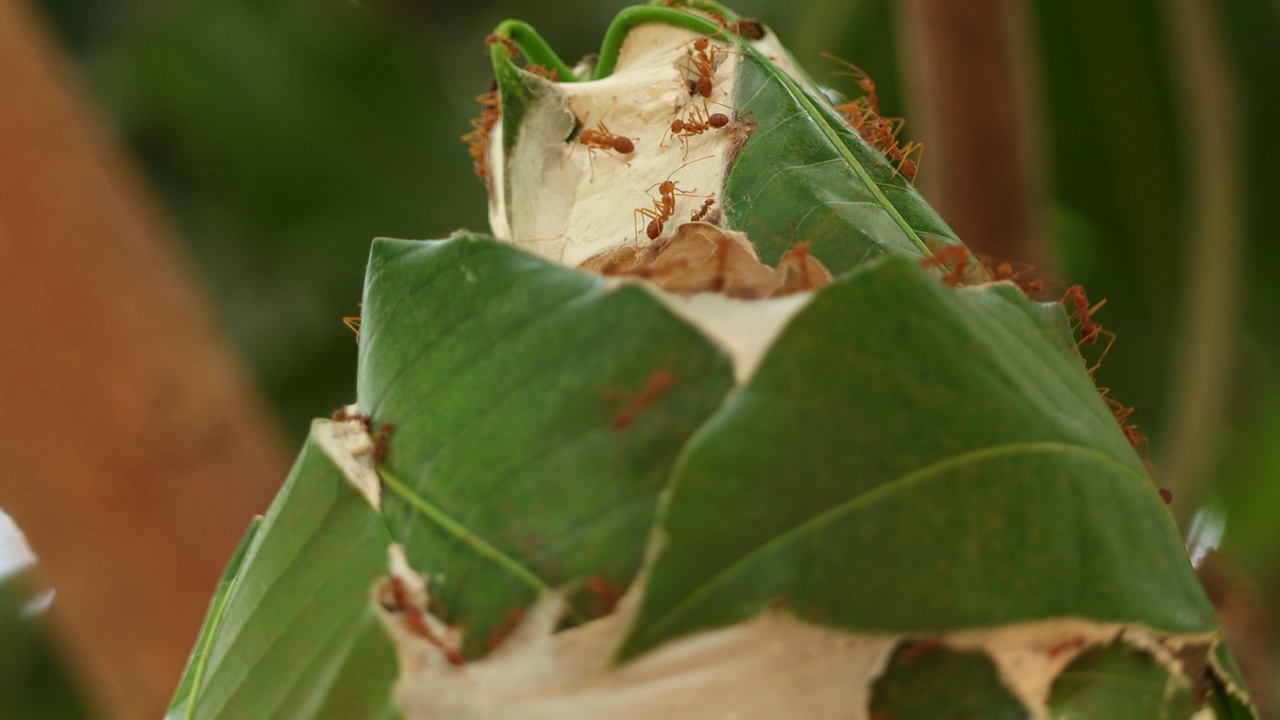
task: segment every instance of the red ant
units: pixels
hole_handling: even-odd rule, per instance
[[[431,629],[422,610],[413,601],[404,580],[392,574],[388,579],[391,596],[389,604],[385,597],[382,602],[382,607],[389,612],[404,612],[405,622],[411,632],[421,637],[441,651],[449,663],[459,667],[465,665],[465,659],[458,649],[452,647]]]
[[[729,25],[728,29],[735,34],[748,40],[760,40],[764,38],[765,32],[763,24],[757,18],[741,18]]]
[[[513,57],[520,53],[519,49],[515,42],[509,38],[502,37],[495,34],[490,34],[485,39],[486,45],[492,45],[500,43],[506,47],[510,56]]]
[[[372,432],[372,420],[371,416],[357,412],[350,412],[345,406],[339,408],[332,413],[332,419],[339,422],[353,420],[359,421],[363,425],[366,432]]]
[[[706,217],[715,201],[714,198],[707,198],[700,207],[692,212],[691,221],[696,222],[701,221]]]
[[[878,97],[875,83],[866,72],[854,64],[830,54],[824,52],[819,55],[825,59],[841,64],[848,68],[851,72],[843,73],[837,72],[836,75],[843,75],[854,78],[859,87],[865,93],[864,97],[851,103],[846,104],[846,106],[858,106],[865,109],[874,115],[879,115]]]
[[[898,163],[895,174],[900,173],[912,183],[917,175],[919,164],[922,158],[923,144],[911,140],[906,146],[899,147],[895,144],[888,152]],[[914,160],[911,155],[915,155]]]
[[[712,77],[715,71],[717,63],[717,47],[710,44],[709,38],[701,37],[694,41],[692,50],[686,60],[684,69],[692,76],[687,81],[691,95],[699,95],[705,98],[710,98],[713,90],[713,84]]]
[[[625,430],[632,425],[637,415],[649,405],[658,397],[672,387],[675,381],[674,373],[669,370],[662,370],[653,373],[649,378],[644,388],[616,414],[611,422],[611,429],[615,431]]]
[[[362,318],[361,316],[346,316],[342,318],[343,325],[355,333],[357,343],[359,343],[360,335],[360,330]]]
[[[706,114],[705,106],[701,109],[696,107],[692,110],[687,118],[675,118],[670,127],[670,131],[673,136],[680,138],[687,156],[688,150],[688,139],[695,136],[700,135],[710,130],[723,128],[729,124],[730,118],[724,113],[716,113]]]
[[[846,115],[852,128],[869,144],[880,150],[883,156],[890,156],[897,164],[893,175],[901,174],[913,183],[920,165],[923,145],[917,142],[909,142],[904,146],[898,145],[897,136],[905,122],[902,118],[883,118],[880,114],[876,84],[868,74],[858,66],[823,52],[823,57],[843,65],[849,69],[849,73],[836,73],[853,77],[865,96],[855,100],[834,106],[836,110]]]
[[[382,463],[388,455],[390,439],[394,431],[394,425],[389,422],[383,422],[379,428],[374,440],[374,447],[371,454],[372,460],[376,463]]]
[[[919,262],[923,268],[937,268],[944,271],[942,279],[944,283],[951,287],[956,287],[966,281],[966,275],[969,269],[971,258],[969,251],[964,245],[954,244],[942,247],[932,257],[922,257]],[[951,269],[947,271],[949,265]]]
[[[983,267],[989,275],[992,282],[1009,281],[1017,285],[1024,294],[1030,296],[1043,290],[1044,286],[1043,281],[1036,276],[1020,282],[1021,277],[1034,269],[1032,265],[1022,265],[1018,270],[1009,261],[994,263],[988,258],[984,258],[982,262]]]
[[[646,234],[649,239],[655,240],[662,234],[666,222],[674,216],[676,196],[699,197],[692,192],[686,192],[678,190],[678,183],[670,179],[670,174],[667,179],[656,185],[659,192],[659,198],[654,198],[651,193],[653,186],[646,191],[653,204],[653,208],[638,208],[634,211],[633,220],[635,214],[650,219],[646,229]],[[688,162],[673,171],[672,175],[688,165],[714,156],[707,156]],[[638,223],[635,229],[638,241]]]
[[[601,575],[597,574],[588,578],[586,582],[586,588],[591,592],[596,595],[604,602],[606,613],[612,612],[621,598],[621,594],[609,584],[607,580]]]
[[[501,117],[500,100],[496,85],[474,99],[481,104],[481,113],[479,117],[471,120],[472,130],[460,138],[468,144],[468,151],[473,163],[473,171],[488,186],[487,152],[488,140],[492,129]]]
[[[1092,306],[1082,286],[1078,284],[1070,286],[1060,302],[1065,305],[1069,300],[1074,306],[1074,312],[1068,313],[1077,318],[1081,335],[1081,343],[1088,345],[1096,344],[1100,336],[1107,336],[1109,340],[1106,346],[1094,364],[1089,370],[1091,376],[1101,364],[1103,360],[1109,352],[1116,339],[1115,334],[1104,329],[1102,325],[1092,319],[1094,314],[1107,303],[1105,298]]]
[[[582,131],[578,138],[579,142],[591,148],[605,150],[612,150],[623,155],[632,153],[635,149],[634,142],[628,137],[616,135],[609,130],[602,120],[597,125],[597,129],[587,129]]]

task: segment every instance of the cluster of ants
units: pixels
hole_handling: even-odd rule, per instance
[[[870,145],[881,153],[881,158],[888,157],[896,164],[894,174],[901,174],[912,184],[917,174],[924,145],[914,141],[900,145],[897,138],[906,122],[903,117],[884,117],[880,114],[879,101],[876,84],[868,74],[856,65],[823,52],[822,57],[848,67],[848,73],[838,73],[852,77],[864,94],[855,100],[834,105],[835,109],[845,116],[852,128]]]
[[[1041,278],[1022,279],[1031,268],[1015,269],[1011,263],[974,262],[973,257],[965,246],[957,244],[941,247],[931,257],[921,258],[921,266],[941,270],[943,282],[951,287],[980,282],[1012,281],[1028,296],[1034,296],[1045,290]],[[1095,374],[1116,341],[1116,335],[1102,326],[1096,319],[1096,314],[1106,303],[1105,299],[1092,304],[1082,285],[1072,284],[1058,301],[1067,311],[1073,332],[1079,332],[1078,346],[1095,346],[1103,336],[1108,339],[1098,357],[1087,369],[1090,378],[1096,380]],[[1099,387],[1100,393],[1131,446],[1139,451],[1148,440],[1141,432],[1137,424],[1130,422],[1136,408],[1127,406],[1109,396],[1110,388]],[[1159,494],[1166,504],[1172,503],[1172,495],[1168,489],[1159,487]],[[1147,462],[1148,470],[1154,475],[1151,466]]]
[[[332,419],[339,422],[354,420],[360,422],[366,431],[373,439],[373,447],[370,456],[374,463],[380,463],[386,460],[389,450],[391,437],[394,432],[394,425],[389,422],[380,423],[375,434],[374,429],[374,423],[372,417],[362,413],[349,411],[346,407],[341,407],[332,414]]]

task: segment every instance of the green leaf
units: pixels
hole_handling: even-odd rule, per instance
[[[929,640],[904,643],[895,653],[884,673],[873,685],[870,707],[871,718],[891,718],[895,720],[965,720],[973,717],[988,720],[1020,720],[1029,717],[1026,710],[1001,682],[994,664],[983,652],[962,652],[935,645]]]
[[[742,56],[733,102],[739,112],[758,125],[738,155],[724,188],[726,226],[750,234],[763,263],[774,265],[785,251],[800,242],[810,242],[811,253],[835,273],[846,271],[885,254],[930,255],[939,247],[960,242],[951,230],[889,161],[864,141],[826,103],[813,97],[800,84],[756,51]]]
[[[652,570],[640,615],[621,654],[626,658],[680,634],[739,622],[779,600],[811,622],[858,631],[937,632],[1064,616],[1133,623],[1172,633],[1203,633],[1217,629],[1214,613],[1188,562],[1173,523],[1148,475],[1057,325],[1062,324],[1007,283],[954,292],[906,258],[887,258],[827,287],[790,323],[753,376],[702,428],[682,456],[660,524],[666,543]]]
[[[635,284],[611,288],[601,278],[561,267],[487,238],[463,235],[447,241],[377,240],[372,251],[365,296],[358,392],[360,410],[396,427],[383,470],[385,481],[384,511],[395,539],[404,544],[410,564],[431,577],[434,608],[446,621],[466,628],[468,653],[481,653],[514,615],[551,588],[594,577],[590,591],[571,599],[579,619],[604,614],[638,571],[658,500],[676,456],[698,424],[715,409],[732,384],[731,367],[722,352]]]
[[[390,691],[396,674],[395,657],[367,597],[371,583],[385,571],[389,539],[382,518],[350,483],[317,441],[314,428],[327,421],[318,420],[288,479],[260,525],[255,524],[228,568],[176,700],[166,716],[169,720],[218,717],[305,718],[395,717]]]
[[[1186,679],[1172,674],[1150,656],[1119,643],[1088,650],[1070,664],[1056,680],[1049,698],[1049,710],[1053,720],[1089,720],[1093,718],[1114,717],[1129,720],[1189,720],[1198,708]]]
[[[208,650],[223,616],[228,596],[238,580],[245,554],[261,527],[263,518],[259,516],[253,519],[233,554],[216,590],[204,623],[168,712],[166,718],[187,718],[187,709],[194,689],[199,686],[206,664]]]

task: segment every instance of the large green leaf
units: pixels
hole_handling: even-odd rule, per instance
[[[1214,613],[1188,562],[1172,521],[1141,464],[1055,321],[1010,284],[953,292],[907,259],[890,258],[825,288],[784,331],[753,378],[703,426],[682,457],[660,525],[667,542],[652,571],[641,613],[623,653],[627,657],[677,635],[736,622],[781,599],[806,620],[853,630],[942,631],[1057,617],[1133,622],[1171,633],[1205,633],[1217,628]]]
[[[540,592],[578,580],[595,578],[573,604],[578,618],[603,614],[638,571],[657,502],[677,454],[697,425],[714,410],[732,384],[730,365],[720,350],[636,285],[611,288],[600,278],[563,268],[487,238],[463,235],[443,242],[375,241],[365,294],[358,396],[362,411],[396,428],[382,471],[386,484],[384,510],[395,539],[404,544],[411,564],[432,577],[435,608],[450,622],[466,628],[469,652],[478,653]]]
[[[253,525],[220,584],[190,664],[166,718],[395,718],[390,691],[397,670],[394,655],[367,597],[374,578],[385,571],[389,539],[383,521],[318,443],[314,430],[279,495],[260,525]]]

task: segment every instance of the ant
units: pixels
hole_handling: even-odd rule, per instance
[[[624,156],[634,152],[636,147],[633,139],[613,133],[602,120],[593,128],[585,128],[578,134],[577,142],[587,147],[592,176],[594,181],[594,154],[595,150],[612,151]],[[562,166],[570,156],[566,155],[562,161]]]
[[[1044,282],[1037,278],[1031,278],[1027,281],[1019,282],[1019,278],[1035,269],[1033,265],[1021,265],[1019,269],[1014,269],[1014,263],[997,263],[993,266],[990,261],[982,264],[987,270],[987,274],[991,276],[991,282],[1008,281],[1015,284],[1026,296],[1044,290]]]
[[[901,147],[894,145],[887,152],[899,163],[894,174],[902,174],[907,180],[913,184],[918,172],[919,165],[922,159],[923,143],[912,141]],[[914,160],[911,155],[915,155]]]
[[[764,27],[760,20],[755,18],[745,17],[731,23],[728,29],[736,35],[748,40],[762,40],[765,35]]]
[[[354,420],[359,421],[363,426],[367,433],[372,433],[372,420],[371,416],[357,412],[351,412],[344,406],[334,411],[331,417],[334,421],[340,422]]]
[[[1081,342],[1088,345],[1096,344],[1099,335],[1105,333],[1101,325],[1092,320],[1092,316],[1106,303],[1105,299],[1091,306],[1088,298],[1082,286],[1076,284],[1069,287],[1062,300],[1064,305],[1069,298],[1075,307],[1074,315],[1078,318],[1081,335]]]
[[[424,612],[412,599],[408,588],[404,580],[396,575],[389,575],[388,584],[391,594],[391,598],[382,597],[381,604],[386,611],[396,613],[404,613],[405,624],[412,633],[421,637],[441,651],[450,664],[460,667],[465,664],[465,659],[460,651],[453,647],[433,631],[427,621]]]
[[[615,415],[611,422],[611,429],[615,431],[621,431],[630,427],[638,414],[654,401],[658,397],[672,387],[675,381],[674,373],[669,370],[659,370],[650,376],[644,388]]]
[[[612,150],[622,155],[630,154],[636,149],[632,139],[624,136],[614,135],[602,121],[597,124],[597,129],[587,129],[582,131],[578,138],[579,142],[593,149]]]
[[[690,95],[699,95],[705,98],[710,98],[713,90],[713,83],[712,78],[717,65],[717,46],[711,45],[709,37],[701,37],[693,42],[693,46],[685,62],[684,69],[690,76],[687,81]]]
[[[1080,343],[1091,346],[1096,344],[1100,336],[1108,336],[1108,342],[1096,361],[1088,370],[1090,377],[1094,374],[1111,349],[1116,340],[1116,334],[1104,329],[1102,325],[1093,320],[1093,315],[1107,303],[1105,299],[1091,305],[1086,293],[1080,284],[1070,286],[1060,302],[1065,305],[1070,301],[1074,306],[1074,311],[1069,311],[1069,317],[1074,317],[1078,319],[1078,325],[1081,335]]]
[[[653,208],[637,208],[633,214],[651,219],[646,228],[646,235],[651,240],[655,240],[662,234],[666,222],[674,216],[676,194],[688,197],[702,197],[695,194],[696,190],[688,192],[678,190],[678,181],[673,181],[670,174],[668,178],[655,186],[651,187],[646,192],[653,204]],[[713,157],[709,155],[686,163],[673,171],[672,175],[690,164]],[[659,198],[654,198],[651,194],[653,187],[658,187]],[[635,229],[637,240],[639,234],[637,225]]]
[[[360,337],[360,330],[362,319],[358,314],[357,316],[344,316],[342,319],[343,324],[349,329],[354,332],[356,338],[356,342],[359,343]]]
[[[691,221],[696,222],[701,221],[706,217],[715,201],[713,197],[705,200],[701,206],[692,212],[691,217]]]
[[[1044,286],[1043,281],[1037,276],[1024,281],[1020,281],[1021,277],[1034,269],[1030,264],[1023,265],[1016,269],[1012,263],[1005,261],[994,263],[987,258],[982,263],[992,282],[1007,281],[1015,283],[1024,294],[1030,296],[1043,290]]]
[[[486,45],[492,45],[500,43],[506,47],[510,57],[514,57],[520,53],[518,46],[512,39],[499,36],[495,34],[490,34],[485,38]]]
[[[943,271],[942,279],[945,284],[953,288],[965,282],[971,259],[968,249],[963,244],[954,244],[943,247],[930,257],[922,257],[919,262],[923,268],[937,268]]]
[[[500,97],[496,85],[496,81],[491,81],[490,89],[474,99],[481,105],[481,113],[479,117],[471,120],[472,130],[460,138],[468,144],[468,151],[473,163],[474,173],[488,186],[487,150],[489,137],[493,128],[501,117]]]
[[[394,425],[389,422],[384,422],[380,426],[374,439],[374,447],[371,454],[372,460],[376,463],[381,463],[386,459],[389,448],[390,438],[394,431]]]
[[[586,581],[586,588],[600,599],[603,603],[605,607],[605,614],[611,613],[617,605],[621,598],[621,593],[616,589],[600,574],[596,574],[589,577]]]
[[[712,130],[723,128],[729,124],[730,120],[726,113],[706,113],[705,104],[702,110],[696,107],[692,110],[687,118],[676,118],[671,122],[670,131],[673,136],[680,138],[686,155],[688,151],[688,139]]]
[[[836,105],[835,109],[847,117],[852,128],[869,144],[881,151],[881,157],[889,156],[897,163],[893,176],[900,174],[913,184],[921,161],[923,145],[917,142],[909,142],[904,146],[899,145],[897,136],[905,123],[904,118],[885,118],[880,115],[879,100],[875,82],[864,70],[849,62],[823,52],[824,58],[844,65],[849,71],[836,74],[852,77],[863,92],[863,96],[853,101]]]
[[[844,65],[851,72],[838,72],[834,74],[853,77],[860,89],[865,93],[864,97],[842,106],[836,108],[855,106],[866,110],[873,115],[878,116],[879,112],[877,89],[874,81],[865,71],[852,63],[825,52],[819,54],[825,59]]]

